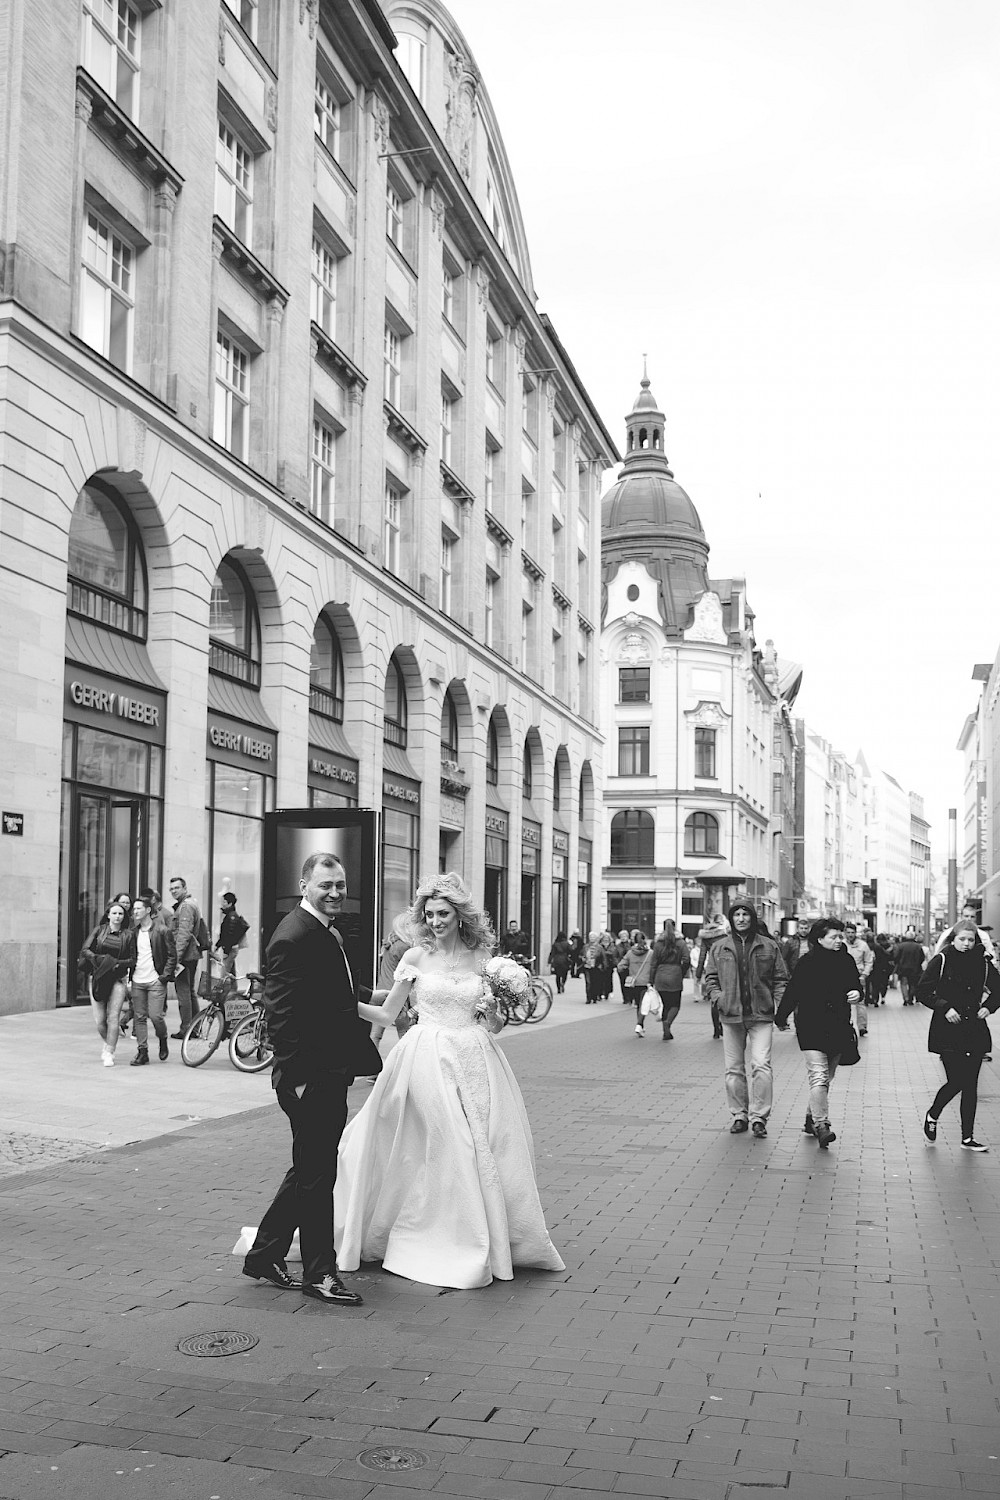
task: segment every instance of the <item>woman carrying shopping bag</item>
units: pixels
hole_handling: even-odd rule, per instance
[[[650,956],[650,983],[660,998],[663,1041],[673,1041],[672,1025],[679,1012],[684,979],[691,967],[690,954],[685,940],[676,936],[673,922],[668,919],[652,948]],[[635,1035],[644,1035],[645,1014],[640,1013]],[[646,1014],[655,1014],[647,1010]]]

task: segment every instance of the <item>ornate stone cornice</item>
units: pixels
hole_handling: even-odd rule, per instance
[[[443,488],[448,495],[464,504],[471,504],[475,498],[473,494],[453,470],[442,460],[440,464],[440,469]]]
[[[501,546],[507,548],[511,547],[513,542],[512,536],[491,512],[485,511],[485,518],[486,526],[488,534]]]
[[[345,382],[350,390],[359,389],[363,391],[368,382],[368,378],[364,373],[317,323],[313,322],[311,326],[311,333],[314,357],[331,367]]]
[[[169,183],[178,193],[183,185],[184,179],[119,106],[81,66],[77,68],[77,116],[83,119],[84,100],[90,100],[89,124],[115,146],[117,151],[143,180],[157,187],[162,183]]]
[[[255,257],[217,214],[213,219],[213,241],[219,245],[220,259],[247,285],[259,296],[269,302],[278,302],[283,306],[288,301],[289,293],[277,280],[264,264]]]
[[[422,457],[427,448],[427,442],[387,400],[383,404],[386,431],[415,457]]]

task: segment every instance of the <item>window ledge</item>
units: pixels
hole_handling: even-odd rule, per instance
[[[427,442],[390,402],[384,400],[383,405],[388,432],[412,453],[425,453],[428,446]]]
[[[315,354],[323,362],[330,365],[337,373],[344,377],[349,387],[357,386],[364,391],[369,379],[363,372],[314,320],[311,325],[312,336],[316,346]]]
[[[522,548],[522,570],[536,582],[541,581],[544,577],[544,571],[538,563]]]
[[[90,122],[96,130],[112,143],[138,174],[146,181],[157,187],[166,184],[176,193],[181,189],[184,179],[120,107],[100,86],[82,66],[77,67],[77,87],[90,104]]]
[[[503,548],[512,547],[513,537],[502,525],[492,512],[486,510],[485,517],[487,531]]]
[[[593,625],[582,613],[578,612],[577,618],[579,627],[589,635],[593,635],[594,631]]]
[[[557,584],[552,583],[552,592],[553,600],[559,610],[565,613],[571,609],[571,599],[561,590]]]
[[[440,470],[443,487],[447,494],[465,504],[472,503],[474,499],[474,495],[449,465],[442,460],[440,464]]]
[[[283,306],[288,302],[289,294],[262,262],[258,260],[219,216],[215,215],[213,219],[213,237],[221,244],[221,258],[251,289],[268,302],[277,301]]]

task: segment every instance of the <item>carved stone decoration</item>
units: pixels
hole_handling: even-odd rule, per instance
[[[725,645],[728,640],[724,629],[722,604],[718,595],[711,591],[706,591],[694,606],[694,622],[684,633],[685,640]]]
[[[643,662],[649,662],[653,657],[648,643],[642,634],[637,631],[628,631],[618,651],[618,662],[633,666]]]
[[[227,28],[224,16],[220,10],[218,25],[218,60],[220,64],[225,64],[226,41]]]
[[[75,105],[75,112],[76,118],[86,124],[91,119],[93,107],[91,96],[85,89],[78,87],[76,92]]]
[[[430,204],[434,234],[439,241],[443,240],[446,210],[443,198],[436,192],[432,192]]]
[[[265,114],[267,126],[273,132],[277,130],[278,107],[278,94],[277,85],[273,82],[268,85],[266,97]]]
[[[484,311],[488,311],[490,288],[491,284],[489,275],[485,268],[480,264],[477,269],[477,284],[479,305]]]
[[[375,144],[380,153],[388,151],[390,126],[388,106],[378,93],[373,93],[371,97],[371,110],[374,124]]]
[[[719,729],[724,727],[726,722],[731,716],[718,702],[707,700],[701,700],[693,710],[685,710],[685,716],[695,725],[702,728]]]
[[[315,37],[318,22],[319,6],[319,0],[300,0],[299,11],[299,20],[301,25],[308,15],[310,39]]]
[[[452,52],[448,60],[446,87],[446,146],[467,182],[471,173],[472,128],[479,80],[478,72],[468,58],[457,52]]]

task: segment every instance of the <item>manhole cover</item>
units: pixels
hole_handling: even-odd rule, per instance
[[[398,1471],[414,1469],[424,1466],[427,1460],[424,1454],[415,1449],[386,1446],[365,1450],[358,1455],[358,1462],[366,1468],[384,1471]]]
[[[216,1331],[187,1336],[178,1343],[177,1348],[182,1354],[199,1357],[226,1356],[245,1352],[256,1346],[259,1341],[257,1337],[251,1334],[235,1331]]]

